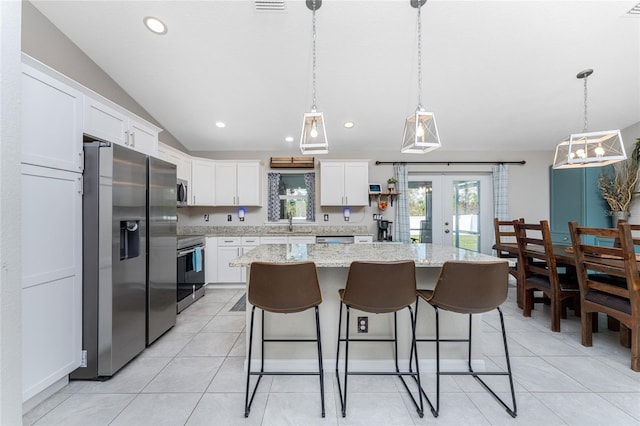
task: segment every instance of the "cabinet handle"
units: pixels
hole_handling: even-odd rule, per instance
[[[135,137],[136,133],[135,132],[131,132],[130,135],[130,145],[131,147],[135,147]]]
[[[125,146],[129,146],[130,145],[129,138],[129,131],[125,131],[125,135],[124,142]]]
[[[78,169],[81,171],[85,170],[84,169],[84,152],[83,150],[79,152],[79,160]]]

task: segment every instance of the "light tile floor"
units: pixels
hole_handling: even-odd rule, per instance
[[[396,377],[356,376],[349,379],[349,405],[346,419],[340,416],[335,379],[328,368],[325,382],[326,417],[321,419],[317,380],[312,377],[265,377],[255,398],[249,418],[244,418],[244,395],[245,313],[229,311],[245,290],[209,288],[205,297],[178,316],[177,325],[110,380],[103,382],[74,381],[23,416],[24,425],[359,425],[415,425],[428,424],[451,425],[640,425],[640,374],[630,370],[630,350],[619,345],[617,334],[609,331],[594,334],[594,346],[588,349],[580,344],[580,322],[570,311],[568,319],[562,321],[562,333],[551,333],[548,309],[536,306],[532,318],[523,318],[514,301],[515,288],[510,288],[509,300],[503,306],[513,370],[519,416],[514,420],[470,377],[450,376],[442,377],[441,414],[436,420],[427,409],[420,419]],[[490,367],[504,368],[498,315],[484,315],[484,358]],[[505,378],[492,377],[500,395],[509,399],[509,389]],[[433,373],[425,373],[423,379],[430,387],[433,379]],[[607,328],[601,317],[601,331]]]

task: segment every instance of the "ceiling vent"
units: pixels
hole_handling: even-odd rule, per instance
[[[627,12],[628,14],[635,15],[640,15],[640,3],[638,3],[631,9]]]
[[[257,11],[280,11],[284,10],[286,5],[284,0],[255,0],[254,2]]]

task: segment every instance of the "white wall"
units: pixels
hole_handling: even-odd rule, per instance
[[[553,158],[553,152],[544,151],[494,152],[469,152],[435,151],[425,155],[408,155],[402,154],[398,151],[368,153],[366,156],[361,153],[333,153],[316,157],[316,170],[318,182],[320,178],[317,161],[324,158],[343,159],[370,159],[369,181],[386,185],[386,180],[393,175],[393,165],[375,165],[375,161],[525,161],[526,165],[509,165],[510,215],[515,218],[524,217],[529,221],[537,221],[549,218],[549,175],[548,168]],[[216,207],[187,207],[178,210],[179,219],[178,226],[224,226],[263,225],[267,220],[267,208],[249,208],[244,222],[239,222],[234,208]],[[320,224],[341,225],[368,225],[371,233],[376,233],[376,224],[372,219],[372,213],[380,213],[374,201],[370,207],[353,208],[349,223],[343,221],[340,207],[317,207],[316,221]],[[248,159],[261,160],[265,166],[262,191],[263,197],[266,197],[266,174],[269,170],[269,161],[271,156],[291,156],[292,152],[277,153],[261,152],[222,152],[207,151],[191,153],[196,156],[217,159]],[[410,171],[426,171],[432,173],[491,172],[491,165],[410,165]],[[382,212],[384,217],[393,220],[395,205]],[[322,221],[324,213],[329,213],[329,222]],[[204,222],[204,214],[209,214],[209,222]],[[232,214],[232,222],[227,222],[227,214]],[[266,207],[266,199],[262,203]],[[311,169],[301,169],[307,171]]]
[[[21,29],[21,1],[0,1],[0,192],[0,271],[0,425],[18,425],[22,423],[21,308],[21,281],[20,192],[21,179],[20,172],[21,88],[20,33]]]

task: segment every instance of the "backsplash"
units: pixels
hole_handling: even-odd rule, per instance
[[[372,235],[367,226],[361,225],[344,225],[336,226],[332,225],[328,226],[318,225],[298,225],[294,224],[291,232],[286,225],[243,226],[178,226],[177,231],[179,235],[193,235],[226,236],[274,235],[320,235],[324,236],[353,235]]]

